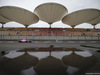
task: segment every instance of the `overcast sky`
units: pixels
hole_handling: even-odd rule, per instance
[[[44,3],[51,2],[59,3],[63,5],[68,9],[68,13],[69,13],[82,9],[91,8],[95,8],[100,10],[100,0],[0,0],[0,7],[3,6],[15,6],[23,8],[28,10],[32,12],[33,12],[35,8],[39,5]],[[28,27],[49,27],[49,24],[45,23],[47,22],[40,21],[39,22],[31,25]],[[52,27],[59,27],[66,28],[64,27],[68,28],[72,28],[68,25],[64,24],[60,21],[54,23],[53,22]],[[15,22],[8,22],[10,23],[6,23],[5,26],[6,27],[25,27],[23,25]],[[86,23],[82,24],[81,24],[75,27],[76,28],[81,28],[79,27],[88,28],[92,28],[94,27],[90,24]],[[100,24],[99,24],[95,26],[97,27],[95,28],[100,28]],[[1,28],[1,23],[0,26]]]

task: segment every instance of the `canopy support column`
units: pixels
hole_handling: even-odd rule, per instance
[[[52,29],[51,28],[52,23],[49,23],[50,27],[48,28]]]
[[[27,28],[29,27],[25,25],[25,28]]]
[[[49,23],[50,27],[49,26],[50,32],[49,30],[50,34],[48,35],[51,35],[52,29],[51,24],[53,23]]]
[[[72,28],[73,30],[75,26],[71,26]]]
[[[94,28],[92,29],[95,29],[95,25]]]
[[[96,24],[93,24],[93,29],[97,29],[95,28]]]
[[[0,28],[4,28],[4,24],[2,22],[2,27]]]

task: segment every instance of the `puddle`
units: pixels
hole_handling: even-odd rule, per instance
[[[41,48],[33,48],[20,50],[16,51],[12,51],[7,54],[4,55],[0,61],[0,75],[85,75],[89,73],[92,73],[92,70],[94,70],[94,72],[98,72],[100,68],[96,68],[96,67],[94,68],[98,62],[97,58],[92,54],[86,51],[81,50],[72,48],[47,48],[43,47]]]

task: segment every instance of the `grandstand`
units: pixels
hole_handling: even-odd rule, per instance
[[[75,11],[71,13],[68,13],[68,9],[64,6],[60,4],[50,2],[52,3],[45,3],[38,6],[34,9],[34,12],[32,12],[26,9],[20,7],[10,6],[4,6],[0,7],[0,24],[1,22],[2,26],[0,29],[0,40],[3,41],[17,41],[21,39],[26,39],[31,40],[35,42],[76,42],[80,41],[85,42],[91,41],[92,42],[100,42],[100,29],[90,29],[74,28],[76,26],[83,23],[87,23],[91,24],[95,27],[96,24],[100,23],[100,19],[99,21],[100,15],[100,10],[98,9],[84,9]],[[50,28],[27,28],[32,24],[36,23],[40,20],[43,21],[49,24],[50,26]],[[10,21],[14,21],[16,22],[24,25],[26,27],[24,28],[2,28],[4,27],[3,25],[7,23],[8,22],[12,22]],[[56,21],[62,21],[62,23],[66,24],[71,26],[72,28],[51,28],[51,26],[54,22],[58,22]]]
[[[36,42],[44,41],[46,42],[50,41],[48,42],[61,42],[76,41],[90,41],[99,42],[100,40],[100,29],[90,29],[74,28],[75,29],[71,28],[0,28],[0,40],[3,41],[7,40],[12,41],[17,41],[21,39],[28,39],[33,41]]]

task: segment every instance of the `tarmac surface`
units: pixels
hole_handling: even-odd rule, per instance
[[[85,75],[90,75],[91,74],[92,75],[93,74],[97,75],[96,74],[100,75],[100,52],[97,52],[99,50],[100,51],[100,43],[0,43],[0,60],[4,59],[3,58],[2,51],[5,51],[6,54],[7,52],[9,57],[9,55],[13,56],[12,55],[16,56],[16,50],[20,50],[26,48],[42,47],[50,47],[52,45],[55,47],[59,47],[74,48],[79,49],[84,51],[87,52],[86,54],[84,54],[84,56],[87,55],[87,53],[89,54],[91,54],[95,57],[97,61],[95,65],[91,67],[88,71],[86,71]],[[10,66],[6,64],[5,68],[8,68],[7,71],[10,70],[11,70],[12,73],[13,71],[12,70],[14,69],[11,69],[15,67],[15,72],[16,71],[16,67],[17,67],[15,64],[14,67],[12,62],[12,64],[8,62],[7,63],[11,65],[10,68],[12,65],[12,68],[10,69],[7,67]],[[41,56],[41,54],[43,55],[47,55],[49,53],[43,53],[45,54],[42,53],[40,52],[38,56],[42,57]],[[71,68],[73,69],[69,68],[72,70],[71,72],[69,69],[68,72],[72,73],[73,70],[74,71],[75,68]],[[34,75],[36,74],[29,74],[30,72],[31,71],[28,72],[24,75]],[[18,74],[16,74],[14,71],[14,74],[13,73],[9,75],[11,75],[20,75]],[[86,64],[84,63],[88,64],[89,63],[84,61],[83,63]],[[0,75],[6,75],[1,73],[0,73]],[[74,74],[67,74],[70,75],[74,75]],[[79,75],[83,75],[85,74],[78,74]],[[54,52],[56,56],[57,53]],[[18,61],[16,60],[15,62],[20,62]],[[18,67],[20,67],[19,64],[18,65]],[[33,69],[32,67],[32,71],[33,73]],[[26,53],[25,57],[27,55]],[[60,57],[62,55],[61,53]],[[24,61],[21,62],[22,64],[23,62]],[[72,62],[73,64],[75,63],[73,62]],[[60,53],[59,51],[58,54]],[[79,53],[81,54],[80,51]],[[25,74],[21,74],[22,75],[23,75]],[[74,60],[73,58],[72,60]],[[95,62],[94,60],[93,62]],[[25,58],[26,60],[26,57]],[[2,61],[1,62],[2,64]],[[78,75],[76,74],[75,75]]]
[[[49,47],[50,45],[54,45],[54,47],[82,48],[81,49],[85,49],[85,48],[87,49],[88,48],[91,49],[91,50],[96,51],[96,50],[100,50],[99,48],[100,48],[100,43],[0,43],[0,53],[1,51],[6,51],[8,52],[14,50],[24,49],[24,48],[34,48],[34,47]],[[81,45],[92,46],[95,47],[95,48],[90,48],[90,47],[82,47]],[[97,48],[96,48],[97,47]]]

